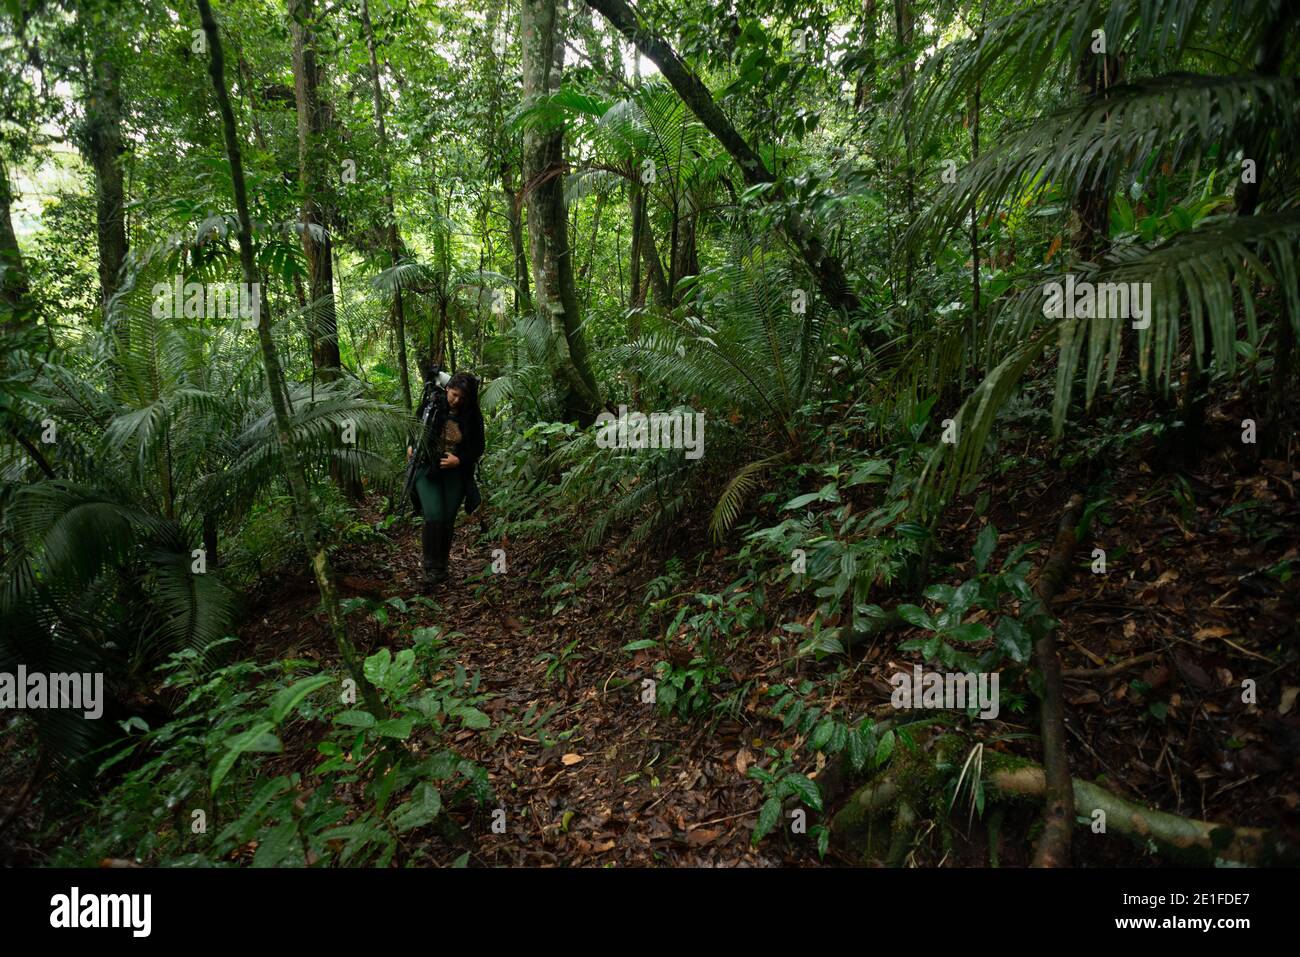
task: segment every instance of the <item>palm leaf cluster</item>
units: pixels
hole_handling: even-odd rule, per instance
[[[710,528],[718,538],[734,525],[748,496],[757,488],[763,474],[778,461],[802,456],[803,442],[796,414],[808,397],[814,384],[824,325],[821,309],[789,267],[788,260],[764,242],[736,241],[726,262],[704,271],[691,286],[685,310],[666,318],[660,327],[618,351],[621,360],[674,395],[689,397],[707,411],[706,428],[734,418],[756,436],[768,435],[768,445],[730,476],[715,504]]]
[[[1136,356],[1135,374],[1155,389],[1169,390],[1186,364],[1232,375],[1237,364],[1239,339],[1257,346],[1282,321],[1300,330],[1295,258],[1300,225],[1292,184],[1297,171],[1291,149],[1297,130],[1294,42],[1277,73],[1241,67],[1261,63],[1263,46],[1275,30],[1297,34],[1298,18],[1277,0],[1063,0],[1016,11],[989,23],[978,35],[946,45],[925,64],[905,102],[921,131],[933,130],[966,107],[975,90],[1020,104],[1029,118],[1005,129],[998,145],[964,166],[952,183],[935,186],[931,203],[910,230],[909,242],[931,248],[973,216],[982,223],[1053,197],[1063,221],[1077,197],[1089,189],[1138,195],[1171,188],[1206,169],[1230,189],[1250,159],[1265,186],[1259,215],[1187,215],[1172,235],[1141,238],[1118,225],[1132,207],[1119,195],[1106,249],[1091,262],[1078,255],[1020,271],[994,305],[975,317],[972,326],[942,321],[909,352],[910,377],[898,376],[908,391],[937,389],[978,353],[986,375],[956,413],[960,442],[936,447],[925,476],[926,502],[942,502],[976,474],[993,421],[1038,356],[1054,347],[1057,363],[1052,415],[1055,434],[1061,431],[1080,375],[1086,404],[1112,385],[1124,355]],[[1092,283],[1148,283],[1153,294],[1149,328],[1110,318],[1058,319],[1043,315],[1045,283],[1063,281],[1067,272]],[[1076,79],[1090,68],[1102,69],[1095,31],[1104,31],[1106,51],[1128,74],[1093,97],[1081,95]],[[1230,201],[1224,196],[1198,205],[1206,211]]]
[[[103,670],[115,701],[140,691],[146,675],[171,651],[184,647],[204,650],[230,633],[237,611],[236,586],[217,554],[197,553],[221,531],[237,533],[254,504],[284,479],[264,377],[241,320],[176,321],[155,317],[151,289],[177,262],[170,240],[131,260],[122,290],[110,304],[107,328],[74,352],[37,353],[38,341],[6,354],[3,416],[6,438],[0,482],[0,543],[5,587],[0,594],[0,669]],[[288,384],[293,439],[299,457],[324,476],[334,467],[388,478],[405,425],[400,410],[367,397],[353,379]],[[69,721],[63,712],[35,712],[48,752],[68,768],[93,744],[87,722]],[[189,255],[187,278],[198,282],[219,274],[219,258],[200,266],[201,257]],[[345,429],[356,435],[355,443],[344,442]]]

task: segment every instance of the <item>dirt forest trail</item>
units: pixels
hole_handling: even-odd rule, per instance
[[[720,551],[687,551],[695,560],[599,550],[575,559],[553,539],[488,540],[481,514],[460,523],[453,541],[452,581],[422,596],[419,521],[387,522],[378,496],[362,505],[332,555],[352,637],[363,654],[408,648],[416,628],[439,627],[455,664],[478,678],[489,729],[452,731],[442,744],[485,768],[498,803],[451,813],[468,837],[460,848],[439,840],[421,849],[437,864],[450,864],[468,850],[475,866],[808,866],[817,864],[816,837],[779,826],[755,848],[749,842],[767,795],[752,770],[789,768],[814,780],[831,810],[838,809],[835,774],[806,747],[807,730],[772,715],[768,686],[807,681],[837,665],[800,659],[780,625],[808,621],[816,606],[769,588],[757,626],[734,622],[718,647],[722,666],[706,712],[687,722],[642,699],[642,688],[666,646],[624,651],[631,642],[660,638],[696,600],[727,591],[737,572]],[[1154,483],[1139,463],[1114,478],[1115,493],[1086,547],[1079,550],[1056,605],[1074,776],[1105,784],[1127,800],[1204,820],[1293,829],[1300,752],[1293,666],[1274,657],[1295,632],[1298,582],[1251,573],[1251,569],[1283,567],[1297,555],[1296,473],[1282,462],[1267,462],[1259,474],[1236,475],[1227,459],[1186,481]],[[240,635],[257,659],[310,658],[323,667],[340,667],[311,578],[299,570],[264,582]],[[1030,564],[1042,565],[1068,488],[1060,478],[1026,473],[1002,481],[1024,491],[1014,504],[996,507],[981,522],[977,506],[953,513],[944,537],[968,554],[982,528],[997,527],[996,561],[1028,543]],[[890,714],[891,675],[914,662],[898,648],[916,629],[882,636],[843,663],[832,695],[815,703],[855,716]],[[933,836],[917,845],[917,858],[987,866],[995,851],[1003,867],[1024,864],[1035,816],[1008,815],[995,839],[980,820],[948,847]],[[1011,674],[989,748],[1036,761],[1038,722],[1028,689]],[[1145,864],[1144,849],[1122,840],[1079,842],[1079,858],[1094,864]],[[668,656],[680,668],[696,619],[680,619]],[[293,768],[310,777],[315,760],[312,741],[293,754]],[[952,587],[975,574],[966,561],[942,575]],[[659,596],[655,570],[672,568],[670,595]],[[1099,575],[1094,545],[1105,545],[1111,565]],[[1259,683],[1259,705],[1243,700],[1246,680]],[[856,863],[832,844],[825,862]],[[1193,489],[1195,504],[1168,489]],[[1232,503],[1255,505],[1237,518]],[[492,571],[500,547],[506,568]]]
[[[452,580],[421,601],[419,523],[401,523],[388,531],[387,540],[341,546],[335,557],[342,594],[382,603],[395,596],[408,605],[400,625],[352,615],[354,638],[366,655],[386,646],[400,651],[415,628],[438,626],[447,636],[453,659],[472,677],[477,671],[494,729],[505,729],[492,744],[490,733],[465,730],[451,736],[447,746],[486,767],[504,817],[505,833],[494,833],[492,807],[459,821],[468,834],[472,863],[480,865],[581,866],[669,865],[767,866],[816,860],[777,839],[753,849],[749,840],[762,799],[760,784],[744,775],[756,750],[755,729],[730,719],[686,725],[642,700],[641,679],[650,675],[653,658],[620,650],[639,635],[636,618],[643,594],[627,577],[597,562],[584,591],[548,597],[534,572],[545,562],[534,543],[508,546],[507,572],[493,575],[491,549],[476,542],[480,523],[461,521],[452,544]],[[281,635],[278,651],[334,657],[324,632],[304,649],[302,621],[314,613],[313,594],[304,586],[290,602],[282,586],[267,596],[267,611],[281,620],[277,626],[259,610],[256,621]],[[292,649],[282,648],[282,639],[298,633]]]

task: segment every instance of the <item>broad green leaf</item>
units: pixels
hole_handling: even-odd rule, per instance
[[[773,797],[766,800],[760,811],[758,821],[751,837],[751,843],[756,844],[774,828],[780,820],[782,809],[781,801]]]
[[[279,724],[294,707],[304,698],[313,691],[332,683],[335,679],[329,675],[323,674],[305,678],[282,690],[276,696],[271,705],[272,718],[275,724]]]
[[[973,552],[977,569],[982,572],[986,567],[996,547],[998,537],[997,530],[992,524],[988,524],[982,530],[976,540]]]
[[[429,782],[422,782],[414,789],[410,800],[400,805],[391,812],[390,821],[400,833],[428,824],[440,813],[442,805],[439,791]]]
[[[1024,663],[1028,661],[1032,650],[1032,639],[1028,633],[1019,621],[1009,616],[1003,616],[998,621],[995,627],[995,633],[997,637],[996,647],[1017,663]]]
[[[641,639],[630,642],[623,646],[621,650],[631,652],[659,647],[659,641],[650,639]]]
[[[924,593],[924,597],[948,606],[957,590],[951,586],[943,584],[936,584],[928,587]]]
[[[878,768],[883,766],[889,759],[893,752],[895,745],[895,734],[893,730],[888,730],[880,739],[876,749],[875,760],[875,766]]]
[[[215,793],[240,756],[248,750],[269,751],[282,751],[283,747],[278,738],[270,733],[274,725],[269,720],[257,724],[246,731],[230,738],[225,742],[226,750],[218,760],[213,770],[210,786],[211,793]]]
[[[936,625],[926,612],[917,606],[910,604],[903,604],[898,606],[898,614],[908,623],[918,627],[933,631]]]
[[[970,643],[982,641],[992,636],[993,632],[987,625],[980,623],[965,623],[948,629],[943,633],[945,638],[956,641]]]
[[[334,724],[349,727],[356,727],[366,729],[373,728],[376,723],[376,719],[370,712],[361,710],[349,710],[336,715],[333,720]]]
[[[374,728],[379,735],[404,740],[409,737],[413,729],[413,718],[408,717],[391,718],[377,723]]]
[[[252,862],[254,867],[276,867],[300,847],[297,837],[297,821],[292,817],[260,836],[258,847]]]
[[[488,728],[491,723],[490,718],[483,712],[475,708],[467,706],[463,706],[455,709],[451,712],[452,716],[460,718],[466,728],[479,730]]]
[[[859,731],[850,730],[847,736],[847,747],[848,757],[853,771],[860,771],[866,763],[868,752],[863,734]]]
[[[791,792],[798,796],[801,802],[820,812],[823,808],[823,804],[821,794],[816,782],[801,774],[790,774],[783,780],[788,783]]]
[[[814,751],[822,750],[827,744],[831,740],[836,724],[833,719],[827,718],[822,720],[815,730],[808,742],[808,747]]]

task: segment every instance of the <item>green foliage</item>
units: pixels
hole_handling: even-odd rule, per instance
[[[1058,219],[1098,189],[1112,196],[1107,243],[1090,260],[1020,269],[997,288],[997,300],[968,326],[940,329],[907,355],[926,370],[923,388],[933,388],[977,354],[985,375],[953,417],[960,440],[936,445],[923,479],[922,506],[936,509],[976,475],[997,417],[1041,355],[1055,345],[1058,359],[1051,419],[1055,436],[1062,431],[1080,372],[1089,408],[1103,385],[1112,388],[1125,351],[1136,357],[1136,378],[1167,393],[1183,366],[1184,339],[1190,339],[1192,364],[1232,374],[1237,366],[1240,340],[1253,349],[1263,334],[1259,317],[1265,301],[1270,325],[1285,322],[1300,330],[1296,255],[1300,220],[1289,202],[1251,217],[1216,214],[1229,200],[1211,187],[1243,180],[1244,161],[1261,148],[1256,131],[1269,128],[1285,143],[1295,137],[1294,77],[1254,71],[1226,73],[1224,62],[1254,63],[1270,30],[1293,29],[1296,21],[1272,0],[1225,6],[1191,0],[1107,3],[1102,0],[1060,0],[994,18],[972,37],[946,44],[929,59],[901,105],[913,112],[919,131],[934,131],[978,86],[982,95],[1016,103],[1029,119],[957,172],[954,182],[941,188],[910,231],[910,240],[934,247],[970,216],[990,223],[1023,212]],[[1064,270],[1092,283],[1150,283],[1152,312],[1140,329],[1114,318],[1051,319],[1043,317],[1044,283],[1062,280]],[[1105,31],[1106,53],[1123,58],[1125,75],[1095,95],[1054,99],[1047,91],[1057,81],[1102,69],[1095,31]],[[1280,182],[1294,175],[1292,156],[1268,154]],[[1046,256],[1050,261],[1067,229],[1062,226]]]
[[[409,832],[435,825],[446,808],[485,802],[492,796],[484,770],[437,744],[450,730],[488,728],[477,677],[446,673],[450,654],[436,629],[416,630],[413,644],[394,655],[386,648],[366,659],[364,672],[380,691],[391,716],[382,720],[345,702],[346,685],[336,673],[311,673],[311,662],[289,660],[261,666],[243,662],[207,671],[195,650],[178,651],[168,660],[163,688],[180,697],[175,719],[151,730],[138,718],[125,723],[126,738],[101,765],[100,774],[124,770],[117,785],[89,810],[90,818],[64,854],[67,863],[91,863],[105,857],[124,857],[155,865],[250,863],[254,866],[314,866],[417,863],[424,852],[410,845]],[[319,762],[313,768],[284,764],[285,739],[314,740]],[[342,800],[346,793],[363,798],[357,803]]]
[[[661,640],[641,639],[625,645],[622,650],[632,652],[649,649],[661,649],[665,657],[655,663],[657,704],[665,714],[675,713],[681,720],[687,720],[716,706],[715,688],[728,672],[721,655],[736,639],[763,625],[762,596],[743,587],[743,582],[736,582],[719,594],[694,593],[678,607]],[[651,602],[651,612],[662,610],[676,595]]]
[[[900,604],[897,610],[904,621],[926,633],[923,637],[907,639],[899,645],[900,650],[920,653],[927,660],[937,662],[950,669],[976,673],[1016,670],[1030,666],[1033,643],[1057,626],[1025,579],[1032,566],[1024,557],[1039,546],[1034,542],[1023,543],[1012,549],[996,572],[990,564],[998,539],[997,529],[991,523],[983,527],[972,549],[976,575],[956,587],[939,583],[926,588],[923,596],[940,607],[932,612],[913,604]],[[983,613],[984,622],[966,621],[972,613]],[[1024,704],[1013,698],[1012,709],[1019,710]]]

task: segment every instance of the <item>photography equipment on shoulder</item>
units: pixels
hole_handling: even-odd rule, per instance
[[[415,487],[417,480],[440,461],[444,450],[444,428],[449,410],[446,388],[452,376],[439,366],[422,364],[420,369],[425,375],[425,385],[419,413],[420,423],[412,444],[414,451],[408,463],[404,486],[403,499],[411,502],[414,509],[419,513],[420,505]]]

